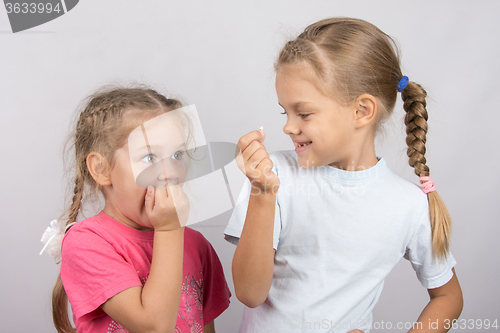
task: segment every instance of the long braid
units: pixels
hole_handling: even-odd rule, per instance
[[[428,128],[427,124],[428,116],[426,108],[426,99],[427,93],[421,86],[415,83],[411,83],[402,91],[402,96],[404,103],[403,107],[406,112],[405,121],[407,137],[406,138],[406,143],[408,147],[407,152],[410,166],[414,168],[415,174],[420,177],[429,176],[429,169],[426,163],[425,152],[426,154],[426,136]]]
[[[71,324],[68,313],[68,298],[66,293],[60,276],[59,275],[54,287],[52,295],[52,313],[54,325],[59,333],[75,333],[76,330]]]
[[[405,120],[407,137],[406,142],[408,146],[407,153],[409,159],[409,163],[414,169],[417,176],[422,177],[429,176],[430,172],[425,156],[426,150],[426,136],[428,128],[427,122],[428,118],[428,114],[426,108],[426,99],[427,93],[421,86],[413,82],[409,82],[408,86],[402,91],[403,107],[406,112]],[[428,193],[430,219],[432,234],[433,255],[439,259],[446,258],[449,251],[450,238],[451,234],[451,217],[443,201],[437,191]]]
[[[76,331],[71,324],[68,314],[68,298],[66,293],[60,275],[57,280],[52,293],[52,310],[54,325],[59,333],[75,333]],[[72,223],[76,222],[82,203],[84,188],[84,183],[82,179],[80,167],[77,167],[77,174],[75,178],[75,183],[71,205],[69,209],[66,226],[70,225]]]
[[[55,327],[59,333],[75,333],[76,331],[71,324],[68,313],[68,298],[63,285],[61,277],[59,275],[52,293],[52,309],[53,319]],[[82,170],[82,160],[77,166],[72,201],[68,213],[66,226],[67,226],[77,221],[78,215],[81,209],[85,183],[83,178],[82,173],[88,172],[86,169]],[[76,157],[78,161],[78,153]],[[70,229],[66,228],[66,232]]]
[[[77,176],[75,180],[74,195],[73,193],[72,203],[69,210],[68,220],[67,225],[71,223],[76,222],[78,214],[79,214],[81,206],[81,202],[83,197],[83,189],[84,185],[82,180],[80,178],[82,177]]]

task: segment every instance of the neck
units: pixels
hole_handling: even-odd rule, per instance
[[[375,151],[373,151],[373,154],[363,156],[359,156],[356,158],[352,158],[352,159],[337,163],[332,163],[328,165],[342,170],[351,171],[362,171],[370,168],[374,166],[379,162],[375,154]]]
[[[154,229],[143,226],[131,220],[122,214],[121,213],[118,209],[115,209],[114,205],[110,204],[107,201],[102,211],[107,215],[120,223],[135,229],[142,231],[153,231]]]
[[[376,165],[378,162],[375,151],[375,141],[374,134],[368,133],[364,135],[360,135],[354,139],[352,143],[348,149],[348,153],[345,158],[341,161],[329,164],[331,166],[340,169],[348,171],[362,171],[370,168]]]

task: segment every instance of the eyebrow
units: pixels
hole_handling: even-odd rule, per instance
[[[299,108],[305,104],[312,104],[310,105],[314,104],[310,102],[304,102],[300,101],[302,102],[297,102],[293,104],[292,105],[292,109],[296,109],[295,110]],[[282,106],[279,102],[278,104],[284,109],[283,104]]]
[[[147,146],[142,146],[137,148],[137,150],[142,150],[147,149],[148,151],[151,155],[153,150],[161,149],[165,148],[165,146],[159,145],[145,145]],[[175,148],[176,152],[178,150],[186,147],[186,145],[185,143],[181,143]]]

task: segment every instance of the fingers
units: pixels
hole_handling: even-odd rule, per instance
[[[152,185],[148,185],[145,198],[145,203],[146,211],[150,213],[160,204],[161,205],[169,196],[169,191],[168,186],[166,187],[160,186],[155,189]]]
[[[153,210],[155,198],[155,190],[153,186],[149,185],[147,188],[145,199],[145,204],[146,212],[149,216]]]
[[[272,171],[273,166],[273,162],[270,160],[269,155],[264,145],[265,133],[260,130],[249,132],[238,140],[238,146],[241,151],[236,158],[236,163],[239,168],[249,179],[252,185],[252,189],[257,189],[259,193],[263,191],[265,193],[271,192],[276,193],[280,183],[278,176]]]
[[[182,189],[182,185],[172,185],[174,186],[169,186],[169,188],[175,211],[177,215],[178,220],[181,227],[184,227],[187,223],[190,207],[190,203],[188,198]]]
[[[262,161],[269,158],[267,151],[263,143],[265,135],[262,131],[258,130],[259,131],[253,131],[240,138],[238,145],[240,149],[240,154],[236,158],[237,163],[239,167],[246,175],[253,170],[258,168]]]
[[[257,141],[263,144],[265,139],[265,134],[263,131],[259,130],[255,130],[241,137],[237,144],[240,149],[240,150],[243,154],[245,151],[252,142]]]
[[[145,208],[149,221],[155,230],[173,230],[186,225],[188,219],[190,207],[189,201],[186,195],[183,191],[181,185],[158,186],[155,190],[152,185],[148,186],[145,198]]]
[[[274,165],[272,161],[269,157],[270,156],[266,156],[259,164],[257,167],[258,171],[259,170],[267,177],[274,174],[272,171],[272,169]]]
[[[251,161],[255,162],[259,162],[263,160],[265,158],[269,156],[265,147],[261,142],[257,141],[253,141],[247,148],[243,153],[243,157],[246,162],[250,162]]]
[[[160,185],[161,186],[157,186],[155,193],[155,205],[158,203],[162,203],[166,200],[171,197],[170,190],[170,186]]]

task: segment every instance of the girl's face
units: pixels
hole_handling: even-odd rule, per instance
[[[147,185],[166,188],[167,184],[183,184],[185,179],[184,155],[185,147],[184,134],[182,125],[172,117],[162,115],[146,122],[131,132],[127,142],[120,148],[115,151],[113,168],[110,172],[111,187],[106,190],[106,212],[113,214],[115,219],[134,228],[142,230],[152,228],[145,211],[145,197]]]
[[[139,187],[146,188],[150,185],[154,187],[162,186],[166,186],[167,182],[172,185],[182,184],[185,180],[186,173],[185,166],[185,150],[186,152],[185,140],[182,123],[179,119],[179,111],[175,110],[158,116],[145,122],[133,130],[128,137],[128,145],[132,169],[136,183]]]
[[[355,141],[354,120],[354,113],[351,106],[345,106],[318,90],[311,80],[314,76],[313,70],[307,63],[299,64],[285,65],[278,71],[276,79],[276,89],[279,103],[283,108],[287,116],[287,121],[283,130],[293,141],[298,158],[299,167],[308,168],[329,165],[339,168],[348,168],[352,159],[353,145]]]

